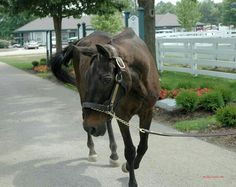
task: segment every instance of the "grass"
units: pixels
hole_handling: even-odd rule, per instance
[[[15,67],[23,70],[27,70],[32,69],[33,65],[32,67],[32,61],[37,60],[35,61],[39,61],[41,58],[45,58],[45,55],[41,54],[39,55],[26,55],[12,56],[8,56],[0,57],[0,61],[13,66]]]
[[[216,124],[217,123],[215,117],[213,116],[211,116],[207,118],[199,118],[192,120],[188,120],[175,123],[174,126],[177,130],[184,132],[197,131],[201,131],[208,128],[208,127]]]
[[[165,71],[166,72],[161,73],[161,85],[166,86],[167,86],[169,90],[174,89],[178,87],[178,84],[181,84],[190,82],[195,86],[193,87],[198,87],[202,88],[204,87],[213,88],[226,87],[230,89],[232,93],[232,97],[233,101],[236,101],[236,80],[227,79],[221,78],[211,77],[209,76],[199,75],[196,77],[193,75],[186,73],[173,72],[169,72]]]

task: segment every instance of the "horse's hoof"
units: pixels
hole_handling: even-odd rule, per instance
[[[126,167],[126,163],[123,163],[122,167],[122,171],[125,173],[128,173],[129,172]]]
[[[120,164],[119,160],[116,160],[110,159],[110,165],[113,167],[119,167],[120,165]]]
[[[97,154],[93,154],[95,155],[89,155],[88,157],[88,161],[91,162],[96,162],[97,160],[97,156],[98,158]]]

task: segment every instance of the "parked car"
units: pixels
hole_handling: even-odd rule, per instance
[[[22,46],[20,44],[16,43],[11,46],[14,48],[20,48]]]
[[[74,43],[74,42],[78,41],[78,37],[77,36],[75,37],[68,38],[68,44]]]
[[[34,41],[28,41],[30,42],[26,42],[24,45],[24,48],[27,49],[38,49],[39,47],[39,46],[38,42]]]

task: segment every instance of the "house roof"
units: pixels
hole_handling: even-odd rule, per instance
[[[172,27],[176,26],[174,27],[179,27],[180,25],[178,21],[177,16],[175,14],[167,13],[168,14],[156,15],[155,20],[155,26],[158,27],[168,27],[172,26]]]
[[[14,32],[22,32],[43,31],[54,30],[53,22],[53,18],[51,17],[47,17],[43,18],[40,18],[36,19],[21,27],[15,30]],[[67,18],[63,18],[62,23],[62,30],[77,29],[77,25],[78,23],[82,24],[84,21],[87,25],[91,25],[91,17],[89,16],[84,16],[79,19],[78,19],[71,17]]]
[[[43,31],[54,30],[53,21],[52,17],[47,17],[43,18],[40,18],[36,19],[21,27],[15,30],[14,33],[21,32],[39,32]],[[167,13],[168,14],[156,15],[155,26],[158,27],[179,27],[180,25],[178,21],[177,17],[175,14]],[[84,15],[79,19],[78,19],[71,17],[67,18],[63,18],[62,23],[62,30],[64,30],[77,29],[77,25],[78,23],[82,24],[84,21],[86,24],[87,25],[91,25],[91,16]]]

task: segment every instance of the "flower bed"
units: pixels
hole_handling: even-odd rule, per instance
[[[187,90],[185,89],[175,89],[173,90],[161,89],[159,98],[161,99],[170,98],[176,98],[178,94],[182,91]],[[195,89],[191,88],[193,89],[188,89],[188,90],[196,92],[197,96],[199,96],[199,97],[203,95],[203,94],[208,92],[211,90],[208,88],[197,88]]]
[[[35,66],[34,65],[33,70],[39,73],[43,73],[48,72],[49,69],[47,65],[37,65],[39,66]]]

